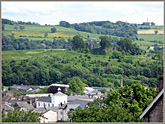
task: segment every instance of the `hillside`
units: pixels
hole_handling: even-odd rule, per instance
[[[139,55],[130,55],[123,52],[110,50],[106,50],[106,55],[95,55],[90,52],[82,53],[74,51],[70,51],[63,49],[56,50],[54,49],[50,49],[48,50],[40,50],[4,51],[2,53],[2,69],[3,83],[5,86],[9,86],[13,84],[13,81],[15,84],[42,85],[47,85],[61,81],[65,84],[68,84],[71,79],[76,76],[80,78],[83,82],[89,86],[110,87],[116,87],[120,86],[120,80],[123,79],[124,85],[130,85],[136,83],[140,83],[145,86],[156,87],[157,85],[157,77],[161,74],[162,70],[162,63],[158,61],[158,59],[151,54]]]
[[[120,37],[123,37],[121,33],[119,36],[117,36],[102,33],[96,32],[94,30],[98,30],[99,27],[100,31],[112,30],[110,31],[115,30],[118,32],[119,35],[119,30],[115,28],[123,26],[128,27],[129,25],[128,23],[124,23],[119,21],[115,23],[114,23],[107,21],[90,22],[86,23],[82,23],[78,24],[77,29],[75,26],[76,24],[68,24],[71,26],[67,26],[65,21],[59,24],[62,26],[56,25],[57,26],[49,25],[40,25],[37,23],[27,23],[19,21],[18,21],[16,25],[16,22],[12,22],[11,20],[6,21],[8,22],[3,23],[2,30],[3,28],[2,34],[5,36],[12,36],[16,39],[27,39],[30,41],[40,42],[36,44],[39,45],[43,43],[46,44],[50,44],[55,40],[56,44],[59,44],[54,47],[49,47],[52,48],[61,49],[70,48],[72,47],[67,43],[71,41],[73,36],[78,35],[82,36],[85,42],[94,42],[94,46],[95,48],[99,47],[99,42],[93,41],[89,41],[86,39],[91,38],[98,38],[103,35],[109,36],[112,38],[114,38],[114,42],[118,41]],[[163,30],[163,26],[153,26],[137,25],[137,37],[136,41],[134,38],[134,42],[142,49],[148,52],[152,49],[148,49],[148,48],[158,46],[161,48],[163,47],[163,33],[162,35]],[[51,28],[54,28],[53,27],[57,28],[55,33],[51,33]],[[86,28],[87,26],[91,28],[88,29],[92,30],[94,31],[90,33],[86,30],[89,28]],[[156,36],[154,33],[155,30],[158,30],[158,34]],[[20,25],[24,27],[24,29],[20,29]],[[42,46],[40,47],[36,47],[39,48],[45,48]],[[83,27],[82,29],[79,27]],[[128,32],[125,33],[128,34]],[[120,26],[118,27],[119,24]]]

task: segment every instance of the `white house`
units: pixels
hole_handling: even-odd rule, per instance
[[[41,118],[40,123],[53,123],[57,122],[57,112],[55,112],[51,110],[50,110],[46,112],[45,112]]]
[[[67,103],[67,95],[65,95],[65,94],[61,92],[60,88],[59,88],[57,93],[54,94],[50,96],[46,97],[41,97],[37,100],[36,104],[36,108],[52,107],[56,107],[60,105],[58,104],[63,104]]]

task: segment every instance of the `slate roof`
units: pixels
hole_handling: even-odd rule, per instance
[[[29,104],[26,102],[17,102],[16,104],[21,108],[25,108],[29,110],[31,109],[35,109],[34,108],[31,104]]]
[[[41,97],[36,101],[47,102],[51,102],[51,97]]]
[[[40,113],[45,113],[47,110],[44,108],[36,108],[32,111]]]
[[[79,103],[79,105],[83,110],[85,107],[90,101],[82,100],[73,100],[73,101],[66,103],[69,105],[67,106],[72,106],[73,108],[74,104],[76,107]]]
[[[12,89],[16,89],[27,90],[31,88],[32,87],[26,86],[13,85],[11,88]]]
[[[140,119],[144,117],[144,116],[151,108],[156,102],[163,94],[164,92],[164,87],[159,93],[148,106],[143,112],[140,116]]]
[[[113,89],[109,87],[92,87],[93,89],[101,91],[99,90],[104,89],[108,92],[110,92],[110,89]]]
[[[12,89],[16,89],[25,90],[31,89],[29,88],[35,89],[39,89],[40,87],[33,86],[21,85],[14,85],[10,88]]]
[[[56,112],[58,111],[58,107],[48,107],[44,108],[36,108],[32,111],[40,113],[45,113],[50,110]]]
[[[46,107],[47,111],[51,110],[55,112],[59,111],[58,110],[58,107],[47,107],[47,109]]]
[[[98,91],[96,90],[88,92],[85,94],[90,95],[94,95],[98,93]]]
[[[13,112],[14,108],[12,107],[6,102],[5,104],[2,104],[1,111],[4,109],[5,110],[12,110]]]
[[[81,105],[79,104],[68,104],[68,108],[71,109],[76,109]]]
[[[90,98],[86,95],[82,95],[84,96],[68,96],[68,101],[71,101],[79,99],[88,99]]]

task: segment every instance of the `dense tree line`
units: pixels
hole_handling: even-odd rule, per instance
[[[49,85],[53,83],[61,81],[65,84],[67,84],[71,81],[73,77],[79,77],[81,81],[89,86],[110,87],[116,87],[120,86],[120,80],[123,79],[124,85],[131,85],[135,83],[140,83],[145,86],[157,87],[157,79],[162,73],[162,61],[154,61],[156,60],[148,61],[143,61],[141,60],[133,61],[133,56],[129,55],[124,51],[112,51],[108,58],[102,60],[98,60],[96,55],[96,59],[93,59],[91,54],[85,53],[80,54],[82,55],[71,56],[68,54],[62,56],[57,54],[52,56],[53,50],[46,51],[51,55],[46,57],[42,58],[37,57],[32,59],[18,60],[2,60],[2,81],[4,86],[10,86],[14,84],[39,85]],[[112,60],[117,60],[119,66],[115,66],[109,61],[114,61]],[[75,51],[67,51],[70,52],[74,52],[74,54],[79,54]]]
[[[64,21],[60,21],[60,24],[58,25],[69,28],[73,28],[79,31],[83,31],[86,32],[98,34],[111,35],[122,37],[126,37],[130,38],[134,40],[137,39],[137,25],[119,21],[115,23],[113,23],[109,21],[99,21],[83,23],[76,24],[78,23],[72,24],[71,24],[68,22]]]
[[[2,51],[17,50],[23,50],[38,49],[70,49],[71,47],[71,41],[69,38],[67,43],[63,38],[59,39],[54,39],[52,43],[52,41],[44,40],[33,40],[25,39],[19,38],[21,39],[14,39],[16,38],[12,35],[6,36],[2,35]]]
[[[7,19],[3,19],[2,17],[2,24],[6,24],[13,25],[17,24],[28,25],[39,25],[41,24],[34,22],[32,22],[28,21],[30,22],[18,21],[14,21]]]
[[[119,88],[115,90],[110,90],[110,92],[107,97],[104,101],[97,99],[93,102],[88,103],[88,105],[83,109],[79,108],[73,111],[69,112],[68,116],[69,114],[70,121],[75,122],[140,122],[144,120],[140,120],[139,116],[144,110],[147,106],[153,99],[157,93],[155,91],[146,89],[141,85],[139,84],[134,84],[130,86],[124,86],[123,88]]]

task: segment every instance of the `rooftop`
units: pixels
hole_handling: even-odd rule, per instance
[[[51,102],[51,97],[41,97],[36,101],[47,102]]]
[[[51,86],[64,87],[69,88],[69,85],[59,84],[53,84],[49,85]]]
[[[34,108],[31,104],[29,104],[26,102],[17,102],[16,104],[21,108],[25,108],[29,110],[31,109],[35,109]]]

